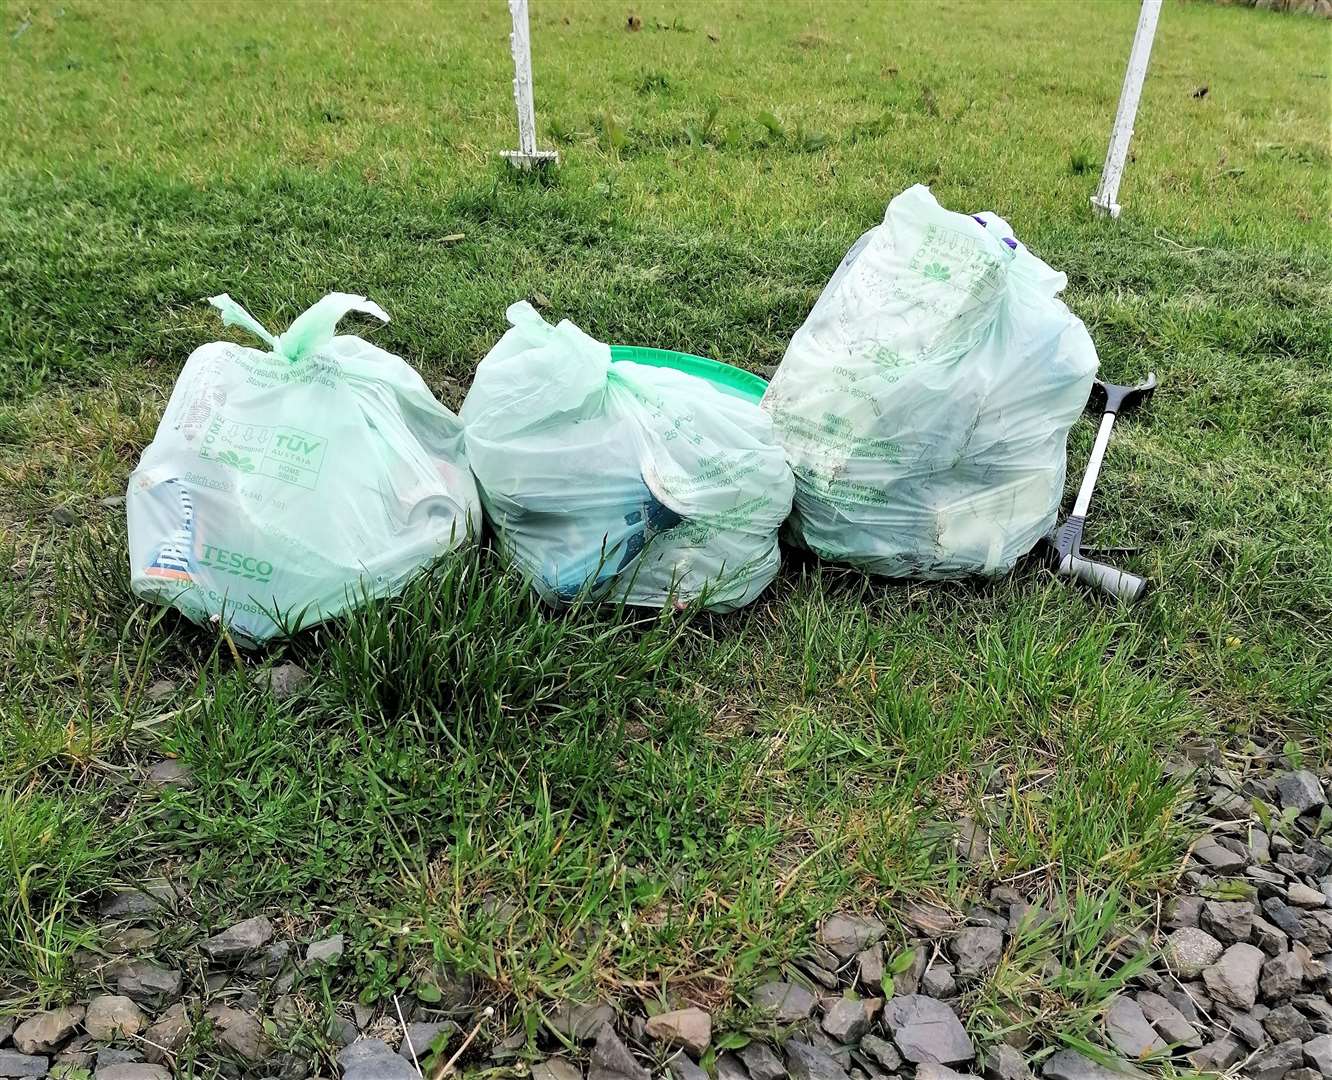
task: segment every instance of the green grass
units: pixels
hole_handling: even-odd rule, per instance
[[[0,4],[0,294],[0,531],[0,1006],[75,995],[99,888],[164,872],[188,885],[190,912],[163,955],[241,912],[286,911],[299,929],[337,925],[350,935],[348,963],[311,998],[380,1000],[451,970],[481,973],[521,1005],[596,992],[703,1001],[744,1027],[746,990],[800,950],[817,915],[840,904],[890,915],[898,899],[922,896],[961,906],[1010,879],[1069,906],[1069,933],[1013,952],[992,982],[971,992],[974,1030],[989,1038],[1013,1022],[1076,1043],[1116,978],[1105,926],[1131,921],[1179,871],[1185,830],[1161,762],[1189,739],[1289,739],[1325,755],[1332,726],[1332,414],[1327,25],[1312,20],[1190,2],[1165,8],[1115,224],[1088,214],[1135,18],[1132,4],[640,5],[637,33],[613,5],[533,4],[538,125],[564,161],[551,176],[513,176],[495,157],[513,142],[505,6],[272,6],[41,4]],[[919,180],[955,209],[994,209],[1071,282],[1065,298],[1091,329],[1109,379],[1161,378],[1151,409],[1120,424],[1093,511],[1093,542],[1140,544],[1132,565],[1159,586],[1142,607],[1117,611],[1029,566],[992,586],[883,584],[794,556],[768,595],[733,617],[542,608],[484,554],[450,560],[404,597],[302,637],[284,650],[317,673],[311,691],[280,707],[262,697],[216,639],[128,596],[122,513],[97,502],[120,493],[190,349],[224,335],[202,297],[226,290],[275,329],[332,288],[367,293],[394,316],[372,339],[409,359],[455,408],[514,300],[533,297],[601,339],[693,351],[755,368],[775,362],[843,253],[897,191]],[[133,778],[163,752],[180,756],[200,779],[193,793],[145,794]],[[993,863],[959,863],[947,827],[964,813],[987,823]],[[1052,949],[1066,976],[1035,994],[1028,983]],[[1091,435],[1082,424],[1071,450],[1079,467]],[[146,693],[159,677],[178,686],[165,700]]]

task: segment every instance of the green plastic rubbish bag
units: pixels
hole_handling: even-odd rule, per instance
[[[322,298],[276,338],[226,294],[210,299],[227,325],[241,326],[267,343],[267,351],[219,341],[196,349],[183,367],[155,436],[128,482],[127,505],[132,589],[145,600],[174,606],[196,623],[222,619],[241,642],[254,643],[319,622],[369,598],[392,595],[433,558],[460,544],[480,525],[480,508],[457,417],[435,399],[422,379],[404,360],[354,336],[335,336],[336,323],[348,312],[364,312],[387,322],[387,313],[364,297],[335,293]]]
[[[1057,297],[1067,279],[1027,250],[998,216],[957,214],[941,207],[926,188],[918,184],[891,200],[884,221],[854,244],[794,337],[764,398],[798,481],[789,535],[820,556],[892,577],[940,578],[1005,572],[1052,527],[1063,495],[1067,432],[1084,408],[1097,365],[1096,350],[1084,326]]]
[[[557,605],[587,594],[653,607],[691,601],[705,591],[709,609],[728,612],[753,600],[776,575],[780,562],[777,533],[790,508],[794,481],[758,396],[669,367],[612,359],[612,350],[566,321],[553,328],[529,305],[521,302],[507,309],[512,327],[481,362],[461,411],[469,459],[502,553],[525,573],[544,600]]]

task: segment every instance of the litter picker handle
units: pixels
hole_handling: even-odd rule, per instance
[[[1112,597],[1130,604],[1137,602],[1144,594],[1147,583],[1145,579],[1114,567],[1072,554],[1063,557],[1059,566],[1059,573],[1103,592]]]

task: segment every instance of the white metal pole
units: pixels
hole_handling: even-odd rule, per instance
[[[505,152],[504,156],[520,168],[531,168],[534,164],[559,160],[556,151],[541,151],[537,149],[528,9],[528,0],[508,0],[512,23],[510,42],[515,74],[513,84],[518,123],[519,150]]]
[[[1097,192],[1090,200],[1095,211],[1118,218],[1121,208],[1117,198],[1120,182],[1127,158],[1128,150],[1161,7],[1162,0],[1143,0],[1123,84],[1102,174]]]

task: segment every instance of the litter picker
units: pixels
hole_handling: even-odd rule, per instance
[[[1145,381],[1135,386],[1108,384],[1098,379],[1094,381],[1093,398],[1104,397],[1104,407],[1098,431],[1072,512],[1047,539],[1056,563],[1056,571],[1059,576],[1072,578],[1128,603],[1134,603],[1144,595],[1147,584],[1145,579],[1088,557],[1094,552],[1084,552],[1081,543],[1089,507],[1117,415],[1148,401],[1158,384],[1154,373],[1150,373]],[[1095,554],[1124,553],[1125,549],[1101,549]]]

